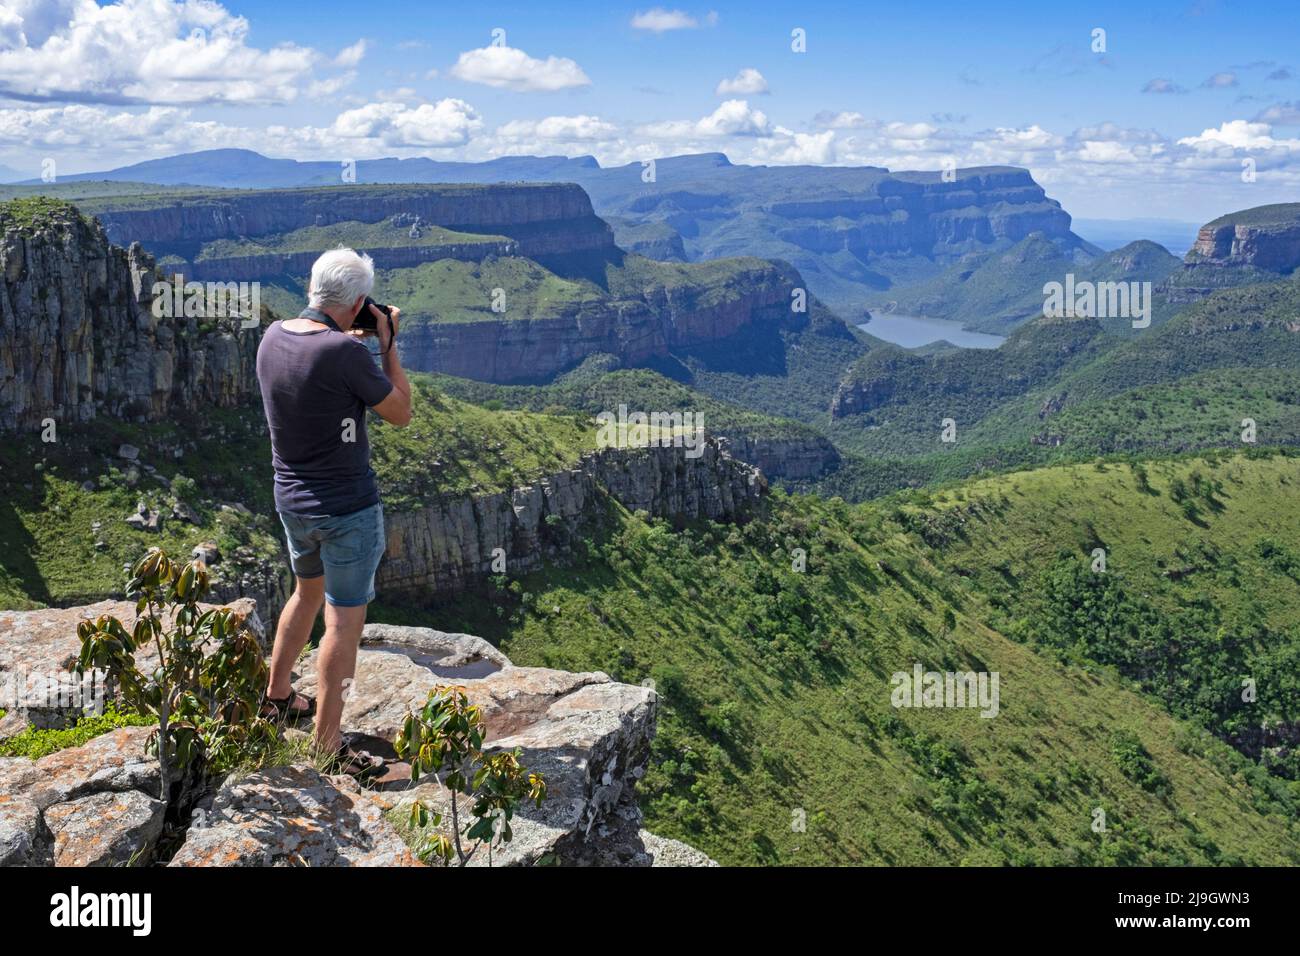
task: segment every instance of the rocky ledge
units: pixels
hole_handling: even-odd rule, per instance
[[[344,729],[375,752],[392,755],[391,745],[407,709],[423,703],[434,684],[458,683],[484,712],[491,749],[522,749],[524,765],[547,775],[549,796],[541,808],[523,807],[516,813],[513,841],[493,856],[492,865],[715,865],[703,853],[644,831],[633,788],[644,773],[655,728],[657,700],[653,689],[618,683],[601,672],[577,673],[516,666],[483,639],[424,628],[369,625],[365,630],[354,684],[345,705]],[[268,767],[219,781],[170,840],[173,866],[346,865],[418,866],[403,825],[412,799],[445,805],[445,791],[430,777],[413,786],[399,764],[369,790],[347,777],[324,774],[308,764]],[[150,729],[130,726],[38,760],[0,759],[0,865],[98,865],[157,861],[155,851],[165,821],[156,762],[143,753]],[[61,611],[6,612],[0,626],[0,667],[47,673],[65,670],[72,645],[76,619],[118,609],[104,604]],[[314,652],[301,662],[298,687],[311,694],[316,684]],[[471,865],[489,862],[480,852]]]

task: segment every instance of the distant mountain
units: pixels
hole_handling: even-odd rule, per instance
[[[581,170],[600,169],[594,157],[505,157],[481,163],[443,162],[421,158],[364,160],[351,164],[347,161],[301,161],[271,158],[247,149],[215,149],[162,158],[100,172],[59,176],[59,182],[106,181],[253,189],[355,183],[478,183],[520,181],[571,181]]]
[[[1226,214],[1202,226],[1198,231],[1196,242],[1186,255],[1182,268],[1171,275],[1162,292],[1173,303],[1195,302],[1220,289],[1275,281],[1300,269],[1300,202],[1261,206]]]
[[[11,183],[26,178],[26,174],[7,166],[0,164],[0,183]]]
[[[1196,240],[1199,224],[1175,220],[1143,218],[1119,220],[1076,218],[1072,221],[1074,231],[1096,246],[1108,251],[1119,248],[1140,239],[1152,240],[1178,256],[1184,255]]]
[[[939,172],[892,172],[881,167],[755,166],[733,164],[722,153],[706,153],[603,168],[591,157],[504,157],[484,163],[449,163],[420,158],[365,160],[355,163],[355,183],[574,181],[587,191],[598,214],[615,222],[630,244],[651,255],[696,260],[743,255],[784,259],[797,267],[815,294],[846,318],[862,318],[868,295],[932,277],[966,254],[1004,250],[1038,232],[1068,253],[1075,249],[1098,253],[1070,230],[1071,217],[1022,168],[982,167],[957,170],[950,180]],[[185,154],[106,171],[61,178],[61,182],[103,180],[243,188],[344,184],[341,163],[271,159],[251,151],[232,149]]]

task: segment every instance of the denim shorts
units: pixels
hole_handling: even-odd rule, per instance
[[[303,579],[325,576],[325,597],[330,604],[343,607],[365,606],[375,598],[374,581],[375,573],[386,548],[386,541],[382,505],[377,504],[347,515],[318,518],[280,512],[294,574]]]

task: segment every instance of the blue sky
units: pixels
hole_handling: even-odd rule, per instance
[[[242,145],[272,155],[302,158],[363,158],[390,155],[479,160],[510,153],[592,154],[607,164],[686,152],[722,150],[738,162],[884,165],[896,169],[1005,163],[1025,166],[1077,217],[1208,219],[1230,209],[1300,198],[1300,7],[1282,2],[1056,3],[715,3],[696,6],[594,3],[238,2],[154,0],[0,0],[0,165],[30,172],[51,156],[64,172],[78,172],[213,146]],[[791,50],[793,29],[806,30],[806,53]],[[1105,30],[1103,52],[1092,32]]]

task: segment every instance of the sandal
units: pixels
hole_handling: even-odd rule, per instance
[[[360,781],[381,774],[384,768],[384,760],[366,751],[355,749],[351,745],[345,744],[330,757],[328,767],[330,772],[347,774]]]
[[[291,690],[290,694],[282,698],[272,698],[268,695],[264,695],[261,717],[283,723],[295,723],[314,718],[317,710],[317,702],[315,698]],[[291,705],[299,698],[308,702],[306,707],[295,707]]]

